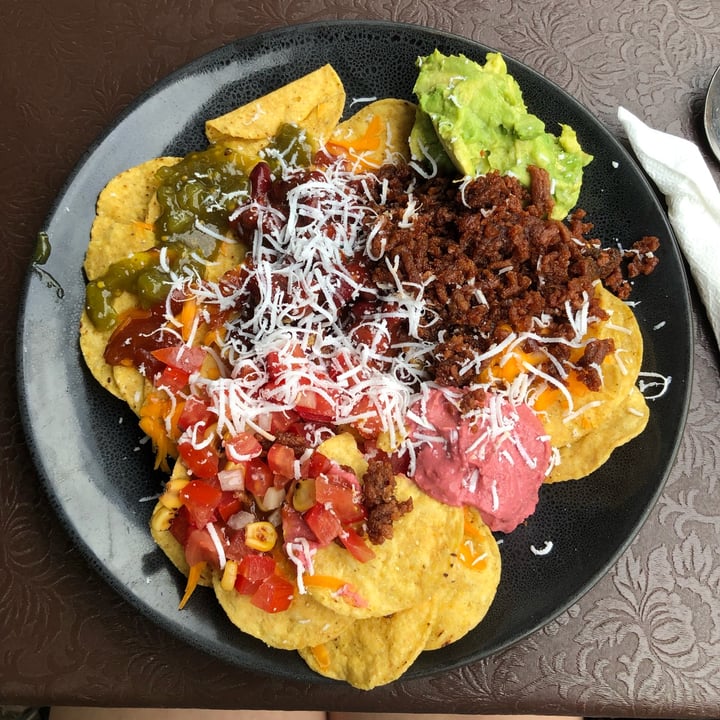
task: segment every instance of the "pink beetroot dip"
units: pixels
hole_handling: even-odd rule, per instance
[[[414,405],[410,414],[417,420],[411,424],[410,439],[417,448],[414,480],[424,492],[439,501],[452,506],[475,506],[491,531],[510,532],[532,514],[538,502],[538,493],[550,463],[551,447],[542,425],[530,407],[524,404],[514,405],[499,395],[489,395],[483,410],[471,419],[462,418],[460,412],[450,398],[459,399],[450,392],[432,388],[424,399]]]

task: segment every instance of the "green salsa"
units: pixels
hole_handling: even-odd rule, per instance
[[[171,274],[191,271],[202,277],[204,273],[204,262],[216,258],[224,235],[230,230],[230,217],[235,209],[250,197],[251,189],[249,175],[258,158],[250,158],[227,146],[219,144],[202,151],[191,152],[176,164],[159,168],[156,176],[160,182],[156,192],[160,213],[155,223],[156,247],[113,263],[105,274],[87,285],[85,307],[92,324],[100,330],[112,329],[118,320],[113,305],[114,298],[125,291],[135,294],[141,307],[147,308],[164,300],[172,281]],[[307,133],[296,125],[286,123],[261,153],[276,175],[280,173],[283,166],[303,167],[311,165],[312,145]],[[161,248],[166,248],[164,262],[161,263]]]
[[[161,183],[157,190],[157,198],[161,211],[156,223],[156,234],[160,242],[169,242],[175,236],[191,232],[196,228],[196,221],[210,227],[220,235],[229,229],[228,218],[242,200],[247,198],[249,185],[246,159],[231,148],[218,144],[205,150],[188,154],[177,164],[160,168],[156,174]]]
[[[281,172],[282,165],[290,165],[294,167],[309,167],[312,161],[312,141],[305,130],[292,123],[285,123],[279,129],[277,134],[271,140],[267,147],[261,153],[274,174]]]
[[[101,330],[113,329],[117,321],[117,313],[113,306],[113,300],[121,293],[126,291],[137,295],[141,307],[148,308],[162,301],[166,298],[171,280],[170,272],[163,265],[175,272],[183,272],[192,269],[198,273],[202,273],[203,265],[187,246],[177,243],[167,246],[165,263],[161,263],[161,248],[154,248],[140,252],[112,264],[103,276],[87,284],[85,308],[93,325]]]

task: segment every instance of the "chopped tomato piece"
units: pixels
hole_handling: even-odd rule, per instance
[[[190,529],[190,520],[187,508],[182,504],[178,509],[170,524],[170,531],[177,542],[184,546],[186,542]]]
[[[225,441],[225,450],[228,458],[232,461],[238,463],[248,461],[262,454],[262,447],[256,437],[251,432],[241,432]]]
[[[322,432],[329,429],[326,422],[306,421],[302,419],[299,419],[289,426],[286,431],[287,433],[309,441],[316,436],[318,431]]]
[[[240,594],[245,595],[253,595],[259,587],[262,581],[260,580],[252,581],[242,575],[238,574],[233,588]]]
[[[299,417],[297,413],[291,410],[284,410],[282,411],[273,412],[270,419],[270,432],[275,435],[287,431],[289,427],[298,421]]]
[[[181,440],[178,444],[178,451],[180,456],[188,469],[193,475],[204,479],[208,479],[217,475],[219,468],[219,455],[217,450],[212,443],[210,444],[198,447],[191,440]]]
[[[214,412],[207,403],[195,396],[190,395],[185,402],[181,413],[178,420],[178,428],[182,431],[197,424],[208,424],[214,416]]]
[[[385,429],[377,408],[374,402],[367,396],[362,396],[355,404],[351,415],[359,417],[352,424],[356,431],[364,438],[377,438],[380,433]]]
[[[219,561],[216,547],[207,529],[192,529],[188,534],[185,546],[185,557],[187,562],[191,566],[201,562],[206,562],[210,564],[214,567],[218,567]]]
[[[329,508],[322,504],[317,503],[303,515],[307,524],[314,533],[322,546],[327,545],[340,535],[343,530],[342,524],[335,513]]]
[[[247,462],[244,483],[245,481],[245,489],[252,493],[257,498],[263,498],[268,489],[273,485],[273,474],[267,463],[259,458],[254,458]]]
[[[351,527],[344,527],[339,536],[340,541],[351,554],[360,562],[367,562],[375,557],[375,553],[368,545],[364,539]]]
[[[189,374],[199,371],[205,359],[207,352],[204,348],[181,345],[156,349],[152,351],[152,355],[166,365],[183,371]]]
[[[325,395],[312,388],[308,387],[300,390],[295,401],[295,408],[297,412],[303,420],[315,422],[330,422],[334,420],[335,416],[335,406]]]
[[[284,368],[284,366],[280,358],[280,353],[276,351],[270,351],[266,357],[266,369],[268,374],[268,378],[272,381],[277,380]]]
[[[252,553],[245,556],[240,562],[238,568],[238,573],[253,582],[260,581],[265,579],[274,573],[276,566],[276,561],[271,555],[265,554]]]
[[[165,387],[173,393],[177,393],[187,385],[189,380],[189,374],[182,370],[167,365],[154,380],[155,387]]]
[[[295,453],[293,449],[276,441],[269,449],[267,455],[267,463],[270,471],[288,479],[294,477],[295,473]]]
[[[321,474],[330,472],[334,462],[331,459],[319,452],[314,452],[303,468],[303,473],[306,477],[315,478]]]
[[[253,595],[264,580],[273,575],[276,567],[276,563],[272,555],[252,553],[244,556],[238,566],[238,573],[235,584],[235,588],[240,594]]]
[[[289,352],[269,351],[266,357],[266,367],[270,381],[277,380],[285,371],[299,366],[298,360],[304,360],[305,354],[301,346],[297,343]]]
[[[349,335],[355,347],[360,346],[366,346],[374,349],[377,354],[381,356],[386,356],[390,348],[390,337],[386,334],[379,334],[376,325],[369,322],[360,322],[349,330]],[[367,360],[371,366],[376,363],[372,359]]]
[[[293,600],[294,590],[292,583],[278,575],[271,575],[263,581],[255,592],[251,597],[251,603],[257,607],[267,612],[271,613],[280,612],[288,609]]]
[[[244,529],[234,531],[226,526],[225,533],[228,538],[228,544],[225,549],[226,559],[233,560],[240,562],[246,556],[254,552],[245,544],[245,534]]]
[[[363,371],[352,356],[346,351],[342,351],[333,357],[329,365],[328,372],[333,381],[337,382],[339,378],[343,377],[343,382],[350,387],[356,384],[358,380],[363,378]]]
[[[229,491],[223,491],[221,499],[217,507],[217,512],[224,522],[227,522],[227,520],[241,509],[242,505],[241,499],[237,496],[235,492]]]
[[[336,467],[332,469],[330,473],[322,473],[316,477],[315,489],[317,502],[331,506],[339,519],[343,524],[356,522],[366,517],[366,510],[362,504],[359,484],[354,474]]]
[[[282,522],[282,529],[285,542],[293,542],[301,539],[305,539],[312,542],[317,542],[317,538],[309,527],[302,514],[286,504],[282,508],[281,512]]]
[[[267,555],[250,554],[244,557],[238,567],[238,572],[234,587],[238,593],[246,595],[253,595],[265,579],[273,575],[276,565],[275,561],[271,556]]]
[[[193,480],[183,487],[178,494],[184,505],[187,509],[191,523],[197,527],[202,528],[215,517],[215,510],[222,498],[223,493],[220,489],[209,485],[203,481]]]

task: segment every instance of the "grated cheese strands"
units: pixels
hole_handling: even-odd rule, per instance
[[[224,337],[211,351],[219,367],[228,369],[216,380],[193,375],[190,382],[191,393],[210,399],[217,416],[217,435],[223,437],[250,430],[272,440],[267,418],[274,412],[293,410],[300,394],[309,388],[334,409],[333,423],[341,427],[376,417],[393,444],[398,444],[405,417],[418,385],[425,379],[423,359],[432,348],[428,343],[416,342],[387,356],[388,319],[405,320],[416,338],[425,312],[421,287],[408,288],[399,282],[390,288],[364,287],[349,272],[346,261],[369,247],[367,226],[374,213],[367,204],[367,179],[343,169],[339,163],[321,171],[313,171],[309,180],[299,183],[287,192],[287,213],[251,200],[238,208],[235,215],[249,208],[258,213],[253,247],[244,277],[232,293],[222,292],[219,283],[199,282],[195,276],[173,276],[173,289],[196,301],[198,308],[214,306],[219,312],[233,308],[252,297],[255,311],[245,316],[238,314],[226,324]],[[388,300],[394,309],[365,320],[373,342],[357,343],[341,328],[341,312],[349,297],[362,291]],[[331,379],[328,368],[332,360],[341,355],[351,359],[351,369]],[[185,434],[197,448],[207,446],[212,440],[191,431]],[[201,321],[208,315],[197,312],[190,330],[192,341],[197,340]],[[267,359],[273,353],[278,367],[271,383]],[[362,411],[357,408],[361,398],[368,401]]]
[[[307,590],[304,582],[304,574],[314,575],[314,568],[313,559],[316,549],[311,547],[307,539],[300,538],[292,542],[287,542],[284,547],[287,556],[291,562],[295,566],[298,591],[301,594],[306,594]]]
[[[391,447],[408,458],[410,475],[414,474],[417,452],[422,445],[439,441],[423,420],[424,406],[416,413],[409,409],[436,386],[425,370],[436,346],[423,331],[441,319],[423,299],[435,276],[425,277],[418,283],[401,279],[398,258],[385,256],[384,216],[378,214],[373,187],[377,184],[381,205],[388,198],[388,179],[378,183],[371,171],[349,167],[342,161],[309,171],[294,169],[292,157],[278,156],[282,181],[288,184],[279,208],[245,196],[230,220],[252,210],[257,219],[252,234],[252,248],[232,287],[201,280],[194,269],[174,274],[167,304],[167,326],[160,332],[186,333],[188,345],[203,344],[202,330],[215,313],[228,313],[220,333],[213,333],[213,342],[207,349],[219,371],[213,379],[194,373],[190,379],[190,394],[209,400],[216,417],[214,434],[190,428],[182,435],[200,450],[214,441],[249,431],[272,442],[272,413],[294,411],[309,392],[327,411],[326,423],[337,428],[362,428],[366,422],[385,435]],[[564,308],[571,337],[553,337],[543,333],[553,322],[549,314],[533,318],[530,331],[510,332],[504,339],[464,362],[458,371],[474,380],[465,389],[487,391],[488,405],[460,415],[468,421],[481,423],[488,429],[475,442],[480,453],[512,437],[515,418],[503,414],[502,405],[532,404],[547,387],[557,388],[566,398],[569,418],[573,417],[573,398],[564,382],[569,370],[548,349],[557,342],[576,350],[586,345],[589,327],[599,319],[589,315],[590,300],[586,292],[576,310],[567,301]],[[355,257],[385,264],[391,282],[377,286],[351,271]],[[373,298],[372,308],[348,330],[343,309],[358,296]],[[181,296],[198,308],[188,328],[170,313],[170,296]],[[414,179],[406,189],[408,200],[399,225],[410,228],[422,206],[414,194]],[[528,340],[554,369],[554,377],[528,361],[522,347]],[[517,369],[499,377],[480,378],[490,362],[503,369],[512,358]],[[401,344],[393,341],[392,323],[402,322],[406,334]],[[489,304],[481,289],[471,282],[476,303]],[[530,468],[534,461],[521,446],[516,450]],[[440,388],[457,407],[459,392]],[[316,445],[332,430],[307,438]],[[414,423],[419,430],[408,435],[408,423]],[[463,199],[468,178],[459,185]],[[440,331],[437,342],[444,342],[445,331]],[[168,265],[167,256],[161,255],[161,265]]]
[[[226,562],[226,555],[221,541],[217,531],[212,522],[210,522],[205,526],[210,536],[215,549],[217,553],[220,570],[224,569]]]

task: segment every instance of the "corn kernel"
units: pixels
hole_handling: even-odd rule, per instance
[[[303,512],[311,508],[316,503],[315,488],[315,478],[301,478],[293,486],[292,504],[295,510],[299,512]]]
[[[156,508],[151,518],[151,528],[159,533],[168,530],[175,514],[174,510],[163,505]]]
[[[273,548],[277,540],[277,533],[273,525],[266,521],[259,521],[248,524],[245,529],[245,543],[249,548],[263,552],[267,552]]]
[[[221,586],[223,590],[230,591],[234,588],[238,570],[238,563],[233,560],[226,561],[221,580]]]

